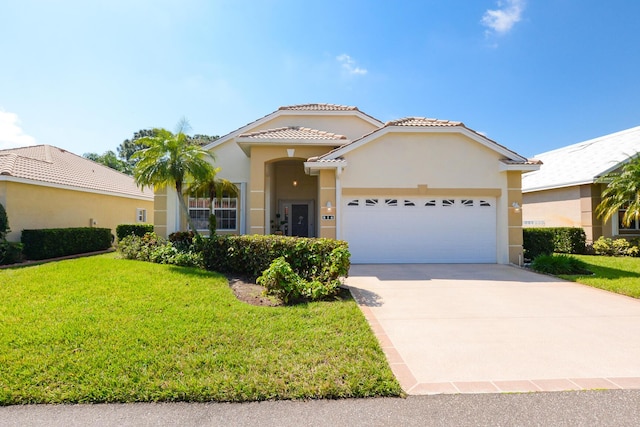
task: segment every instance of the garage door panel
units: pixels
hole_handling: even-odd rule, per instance
[[[434,199],[411,199],[415,206],[406,206],[401,199],[394,207],[381,203],[386,199],[378,197],[376,205],[366,206],[366,199],[359,199],[357,206],[344,205],[343,228],[343,238],[348,241],[353,263],[496,263],[496,222],[495,199],[435,199],[435,206],[424,206],[429,202],[434,202]],[[448,201],[451,205],[444,204],[443,200]]]

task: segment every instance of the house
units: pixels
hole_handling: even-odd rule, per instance
[[[523,174],[523,223],[525,227],[583,227],[588,241],[592,242],[601,236],[610,237],[620,236],[627,237],[640,235],[640,227],[637,221],[629,227],[624,227],[619,221],[622,215],[616,215],[609,221],[605,223],[595,215],[595,210],[601,199],[602,191],[607,185],[597,182],[600,177],[618,170],[632,157],[640,151],[640,126],[543,153],[534,157],[543,163],[541,169]]]
[[[539,169],[538,165],[458,122],[414,117],[384,123],[354,107],[329,104],[307,104],[283,107],[226,135],[205,147],[215,155],[217,166],[222,168],[219,176],[237,184],[241,194],[236,198],[223,197],[213,203],[220,233],[247,234],[282,233],[288,235],[344,239],[349,242],[353,263],[518,263],[522,254],[521,205],[521,172]],[[155,229],[161,236],[186,227],[186,221],[181,217],[175,192],[169,189],[155,195]],[[209,210],[207,198],[189,198],[190,216],[201,224],[198,228],[205,232]]]
[[[115,229],[118,224],[142,222],[153,223],[153,192],[149,189],[141,190],[135,184],[133,178],[97,163],[56,147],[48,145],[39,145],[21,148],[0,150],[0,202],[6,209],[11,231],[7,236],[8,241],[20,241],[22,229],[64,228],[71,227],[93,227],[110,228],[115,236]]]

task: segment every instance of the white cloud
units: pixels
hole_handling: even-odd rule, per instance
[[[0,110],[0,149],[4,149],[35,145],[36,145],[36,140],[32,136],[25,134],[20,125],[20,121],[17,114]]]
[[[506,0],[497,2],[498,9],[494,10],[487,10],[481,20],[482,24],[488,28],[487,33],[491,33],[492,31],[498,34],[504,34],[510,31],[515,24],[520,21],[525,7],[525,0]]]
[[[355,75],[363,75],[367,74],[368,70],[357,66],[356,61],[352,59],[349,55],[345,54],[341,54],[335,59],[340,63],[342,67],[348,74]]]

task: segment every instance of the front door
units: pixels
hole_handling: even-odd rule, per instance
[[[291,204],[291,235],[301,237],[309,237],[309,208],[308,204]]]
[[[292,236],[305,237],[316,237],[315,220],[315,213],[314,209],[315,205],[315,200],[278,200],[278,213],[280,214],[280,218],[284,220],[284,234]]]

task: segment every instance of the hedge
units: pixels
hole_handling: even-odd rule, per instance
[[[322,282],[328,282],[347,275],[350,265],[348,247],[346,241],[318,238],[307,238],[270,235],[245,235],[241,236],[216,236],[205,241],[203,252],[205,269],[225,273],[243,274],[255,279],[268,269],[273,261],[282,256],[297,274],[306,281],[318,280]]]
[[[523,228],[523,245],[525,258],[532,260],[541,255],[548,255],[556,252],[561,253],[580,254],[585,253],[586,243],[586,236],[583,228],[571,227],[551,227],[547,228]]]
[[[153,232],[155,227],[151,224],[119,224],[116,228],[116,234],[118,241],[122,240],[125,237],[133,234],[139,237],[143,237],[147,232]]]
[[[84,227],[80,228],[70,228],[27,230],[23,230],[21,240],[24,245],[23,251],[25,258],[33,260],[38,260],[103,250],[107,249],[111,247],[111,230],[108,228],[95,228]]]

